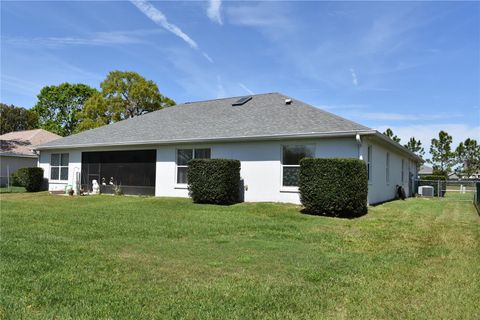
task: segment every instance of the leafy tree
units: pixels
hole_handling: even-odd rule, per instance
[[[77,114],[78,124],[74,132],[79,132],[98,127],[108,124],[112,122],[112,115],[109,111],[107,100],[105,100],[100,92],[96,92],[86,101],[82,110]]]
[[[21,107],[17,107],[13,105],[8,105],[0,102],[0,134],[4,134],[9,132],[34,129],[38,128],[38,115],[34,112],[30,110]]]
[[[393,131],[389,128],[387,128],[385,132],[383,134],[385,135],[394,141],[398,143],[399,143],[401,139],[398,136],[394,135]]]
[[[433,168],[434,174],[441,174],[445,175],[452,171],[451,169],[455,162],[455,153],[451,150],[452,138],[448,133],[444,131],[440,131],[439,134],[438,139],[435,138],[431,140],[430,153],[433,159],[429,159],[428,162],[433,164]]]
[[[101,83],[102,93],[104,97],[107,101],[112,114],[112,120],[116,121],[137,116],[166,107],[174,105],[174,101],[160,94],[158,87],[153,81],[147,80],[136,72],[120,71],[113,71],[108,74],[106,79]]]
[[[85,84],[77,84],[63,83],[57,86],[46,86],[41,89],[40,93],[37,97],[38,101],[32,110],[38,114],[40,127],[60,135],[65,136],[72,134],[74,132],[78,122],[77,114],[82,108],[85,103],[97,90]]]
[[[475,139],[467,138],[464,142],[460,142],[455,151],[457,163],[461,165],[459,172],[462,176],[468,177],[472,176],[476,172],[480,170],[480,146]]]
[[[136,72],[120,71],[113,71],[108,74],[106,79],[100,85],[102,90],[101,95],[97,94],[93,95],[85,105],[84,110],[80,113],[78,118],[81,123],[77,131],[80,131],[100,126],[125,119],[137,116],[166,107],[176,105],[173,100],[160,94],[158,87],[153,81],[147,80]]]
[[[425,154],[424,147],[423,149],[422,144],[420,140],[417,140],[413,137],[411,137],[405,146],[405,147],[418,156],[423,159],[423,157]]]

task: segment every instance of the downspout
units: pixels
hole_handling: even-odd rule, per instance
[[[357,156],[359,160],[363,160],[363,156],[361,152],[362,142],[361,137],[359,133],[358,132],[355,136],[355,139],[357,143]],[[370,190],[368,190],[367,202],[367,206],[369,206],[369,198]]]
[[[355,137],[355,139],[357,143],[357,156],[359,160],[363,160],[363,155],[361,153],[361,149],[362,143],[361,139],[360,134],[357,133]]]

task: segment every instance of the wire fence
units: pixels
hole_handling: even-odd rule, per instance
[[[476,208],[478,214],[480,215],[480,182],[476,182],[475,185],[475,189],[476,191],[474,197],[474,204]]]
[[[419,196],[429,196],[445,200],[478,202],[478,186],[480,181],[476,180],[433,180],[421,179],[416,181],[415,190]]]
[[[13,180],[9,177],[3,177],[5,178],[1,180],[0,187],[0,193],[15,193],[24,192],[25,190],[25,188],[20,186],[17,186],[13,184]]]

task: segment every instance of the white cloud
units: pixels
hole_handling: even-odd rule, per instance
[[[221,9],[222,1],[220,0],[209,0],[209,5],[207,9],[207,15],[211,21],[215,22],[221,25],[223,24],[221,13]]]
[[[173,24],[168,22],[167,18],[163,13],[147,1],[143,0],[131,0],[131,3],[137,7],[140,11],[155,23],[169,31],[182,39],[187,43],[194,49],[198,49],[198,44],[180,29],[180,28]]]
[[[285,5],[279,6],[274,3],[262,2],[255,4],[251,4],[251,3],[227,7],[226,12],[228,15],[228,21],[236,25],[255,27],[271,27],[284,29],[293,26],[293,22],[288,20],[286,12],[287,9]]]
[[[354,86],[358,86],[358,78],[356,73],[354,69],[352,68],[350,68],[350,71],[352,79],[352,83]]]
[[[247,86],[242,83],[239,83],[239,86],[249,94],[253,95],[255,93],[247,87]]]
[[[215,62],[213,60],[207,53],[203,52],[202,51],[202,55],[211,63]]]
[[[26,95],[24,96],[34,95],[38,94],[42,86],[40,83],[33,82],[16,77],[3,74],[2,73],[0,77],[2,84],[2,89],[17,94]]]
[[[177,26],[169,22],[164,14],[150,3],[145,0],[130,0],[132,4],[136,6],[139,10],[151,20],[158,25],[169,31],[179,37],[183,40],[191,47],[196,50],[200,50],[198,44],[189,36],[185,33]],[[209,55],[202,51],[201,50],[202,55],[211,63],[213,63],[213,59]]]
[[[55,37],[38,37],[34,38],[12,37],[6,37],[3,39],[7,44],[26,47],[34,45],[35,46],[60,47],[61,46],[102,46],[115,45],[139,43],[146,42],[144,38],[147,35],[163,32],[164,31],[156,29],[154,30],[144,30],[122,31],[96,32],[83,36]]]

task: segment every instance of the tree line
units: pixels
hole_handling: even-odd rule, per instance
[[[459,143],[455,150],[452,147],[453,137],[443,130],[439,132],[438,137],[432,139],[429,151],[432,157],[425,161],[433,166],[433,174],[447,176],[449,173],[454,172],[461,177],[467,178],[480,171],[480,146],[475,139],[468,138],[464,141]],[[403,146],[423,159],[425,155],[425,151],[420,140],[416,140],[414,136]],[[383,134],[399,144],[401,140],[389,127]]]
[[[175,105],[173,100],[161,94],[156,84],[135,72],[123,71],[112,71],[107,76],[105,80],[100,83],[100,91],[85,84],[77,83],[78,84],[65,83],[43,87],[38,95],[36,104],[30,109],[0,103],[0,133],[2,134],[13,131],[41,128],[62,136],[66,136],[150,112]]]

